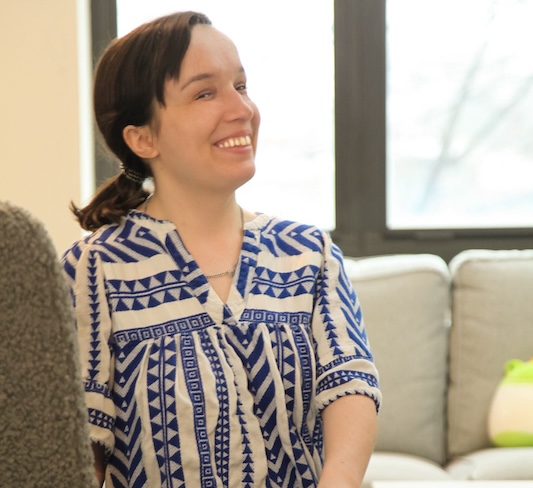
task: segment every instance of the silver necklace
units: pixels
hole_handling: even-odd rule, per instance
[[[206,273],[205,277],[208,279],[213,279],[222,277],[226,276],[233,277],[235,273],[239,260],[237,260],[231,269],[219,273],[208,275]],[[147,215],[148,204],[150,199],[152,195],[151,194],[146,198],[143,211]],[[244,233],[244,218],[243,211],[241,207],[240,206],[241,224],[241,228]]]
[[[237,260],[231,269],[219,273],[208,275],[206,273],[205,277],[208,279],[213,279],[222,277],[226,276],[233,277],[235,273],[239,260]],[[243,211],[241,207],[239,207],[240,209],[241,221],[241,227],[243,233],[244,231],[244,218]]]
[[[220,278],[221,277],[228,276],[233,277],[235,273],[238,264],[238,260],[232,268],[232,269],[224,271],[220,273],[208,275],[204,276],[208,279]]]

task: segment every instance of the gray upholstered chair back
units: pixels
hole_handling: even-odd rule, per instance
[[[96,486],[92,464],[93,460],[87,429],[87,415],[84,402],[71,302],[57,254],[43,225],[22,208],[0,201],[0,485],[12,488],[45,487],[56,488],[92,488]]]

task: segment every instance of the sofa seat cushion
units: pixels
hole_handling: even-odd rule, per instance
[[[374,452],[370,460],[363,484],[363,488],[370,487],[374,481],[384,481],[393,480],[397,481],[408,480],[429,480],[436,481],[453,479],[451,475],[444,470],[441,466],[431,461],[412,455],[387,452]]]
[[[474,452],[457,458],[446,467],[446,471],[455,479],[462,480],[533,480],[533,447],[519,447],[515,448],[490,448]]]

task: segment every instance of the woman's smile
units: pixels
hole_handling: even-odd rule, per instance
[[[217,147],[227,149],[227,148],[244,147],[251,147],[252,143],[252,139],[251,139],[250,135],[245,135],[243,136],[230,137],[218,142],[215,144]]]

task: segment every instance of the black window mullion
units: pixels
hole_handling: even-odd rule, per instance
[[[117,37],[117,10],[115,0],[91,0],[91,18],[92,56],[93,70],[103,52],[110,42]],[[101,185],[107,179],[117,174],[118,170],[118,165],[116,161],[108,152],[100,141],[98,130],[95,126],[95,146],[94,150],[95,158],[95,183],[97,187]]]

